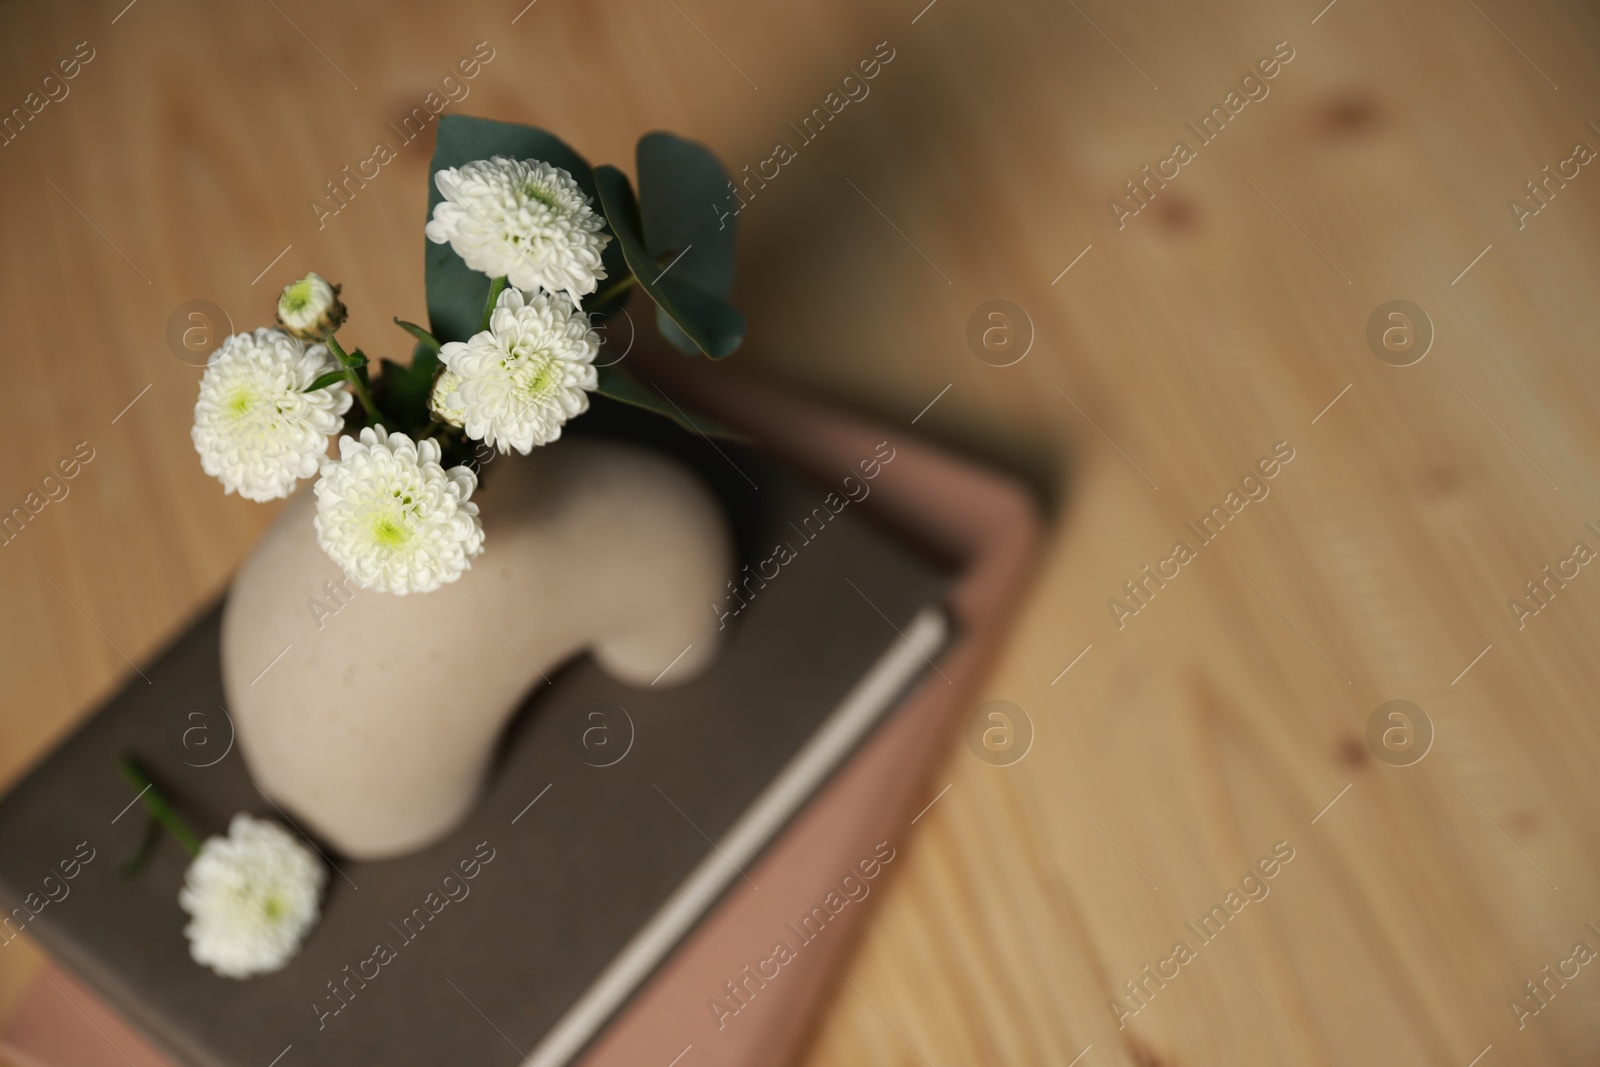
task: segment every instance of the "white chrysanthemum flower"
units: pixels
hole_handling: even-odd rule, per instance
[[[612,238],[602,232],[604,220],[590,205],[590,201],[569,171],[540,161],[521,161],[498,156],[438,171],[434,180],[443,198],[424,231],[431,242],[450,245],[469,267],[493,277],[505,276],[516,287],[567,293],[575,305],[606,276],[600,255]]]
[[[298,479],[314,476],[327,449],[327,438],[343,427],[342,417],[352,404],[352,396],[337,383],[311,393],[303,392],[318,376],[339,366],[323,344],[308,346],[280,331],[266,328],[229,336],[209,360],[200,387],[191,436],[206,473],[220,479],[227,490],[259,502],[288,496]]]
[[[339,286],[331,284],[313,271],[303,278],[285,287],[280,296],[277,308],[277,319],[286,331],[297,338],[310,342],[323,341],[335,333],[345,320],[347,312],[339,297]]]
[[[454,392],[443,399],[452,407],[462,410],[465,433],[505,452],[513,447],[523,454],[559,438],[563,423],[588,409],[588,392],[598,388],[598,375],[593,363],[601,344],[586,315],[545,292],[525,293],[511,287],[503,291],[490,318],[490,328],[467,341],[443,344],[439,358],[458,379]]]
[[[340,439],[339,458],[325,463],[315,489],[318,510],[314,522],[320,545],[361,587],[399,594],[431,591],[458,578],[482,550],[484,537],[477,506],[469,499],[477,484],[476,476],[464,465],[445,470],[440,464],[441,450],[437,440],[414,442],[405,434],[390,434],[382,426],[362,429],[359,440],[346,436]]]
[[[429,406],[431,414],[440,422],[459,428],[463,426],[465,417],[464,411],[450,402],[450,398],[455,392],[460,383],[460,378],[456,373],[446,368],[436,378],[430,397]]]
[[[326,872],[319,858],[277,824],[240,813],[233,816],[227,837],[213,836],[206,840],[187,870],[178,903],[192,917],[185,930],[193,959],[226,977],[240,979],[280,970],[298,951],[302,941],[320,917],[319,903]]]

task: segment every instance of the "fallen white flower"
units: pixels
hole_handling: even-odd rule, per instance
[[[239,979],[280,970],[298,951],[303,940],[320,916],[319,903],[326,872],[319,858],[277,824],[239,813],[231,821],[228,837],[209,837],[187,870],[178,903],[192,917],[185,930],[193,959],[223,976]]]

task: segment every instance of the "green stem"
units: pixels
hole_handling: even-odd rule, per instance
[[[120,869],[121,876],[126,879],[132,879],[140,873],[153,855],[162,835],[163,825],[154,818],[147,818],[145,834],[136,853],[125,862]]]
[[[484,309],[482,314],[478,333],[488,329],[491,316],[500,295],[507,286],[507,279],[504,275],[492,279]]]
[[[592,307],[602,307],[622,294],[638,283],[637,277],[630,272],[627,276],[619,280],[594,298]]]
[[[430,419],[428,424],[417,439],[419,441],[426,440],[432,437],[441,429],[443,424],[436,419]]]
[[[338,361],[348,381],[361,402],[368,415],[370,422],[381,425],[382,419],[367,387],[360,379],[353,364],[353,360],[340,345],[334,336],[330,335],[325,342]]]
[[[191,856],[198,856],[201,846],[200,840],[173,810],[155,787],[154,782],[133,757],[125,755],[119,761],[122,771],[132,784],[141,789],[140,796],[149,815],[167,828]]]

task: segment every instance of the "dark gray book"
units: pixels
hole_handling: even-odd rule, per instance
[[[0,802],[0,900],[10,917],[0,928],[7,940],[23,928],[180,1063],[216,1067],[323,1065],[562,1064],[580,1052],[881,719],[932,662],[950,635],[940,603],[947,573],[870,523],[837,486],[806,483],[750,451],[722,445],[742,475],[694,438],[675,445],[712,482],[734,518],[741,557],[753,566],[786,544],[793,556],[727,618],[727,645],[711,671],[679,689],[638,689],[615,683],[586,657],[568,664],[510,725],[483,799],[465,824],[441,843],[413,856],[373,864],[346,861],[316,842],[332,864],[321,922],[285,970],[242,982],[219,977],[190,960],[177,896],[188,858],[175,841],[163,840],[147,868],[129,880],[118,872],[144,834],[145,814],[116,763],[132,753],[197,832],[221,833],[238,810],[284,820],[248,780],[223,704],[215,610],[106,705]]]

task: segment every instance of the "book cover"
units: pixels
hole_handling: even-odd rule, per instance
[[[0,896],[7,908],[6,937],[26,930],[180,1063],[220,1067],[270,1063],[339,1064],[380,1058],[391,1064],[569,1062],[731,884],[749,884],[748,867],[793,813],[936,657],[949,631],[938,606],[948,576],[849,506],[850,488],[808,483],[752,451],[736,460],[749,485],[713,475],[734,517],[743,558],[768,574],[705,610],[726,613],[727,647],[709,673],[677,689],[635,689],[614,682],[585,657],[565,667],[511,726],[485,797],[464,826],[424,852],[385,863],[352,863],[333,856],[323,920],[299,955],[278,973],[242,982],[220,978],[190,961],[176,898],[187,857],[170,841],[135,879],[118,874],[143,833],[144,815],[115,764],[124,751],[137,756],[192,825],[219,833],[235,810],[286,819],[247,779],[222,704],[213,612],[40,766],[0,804]],[[892,445],[872,462],[893,467]]]

